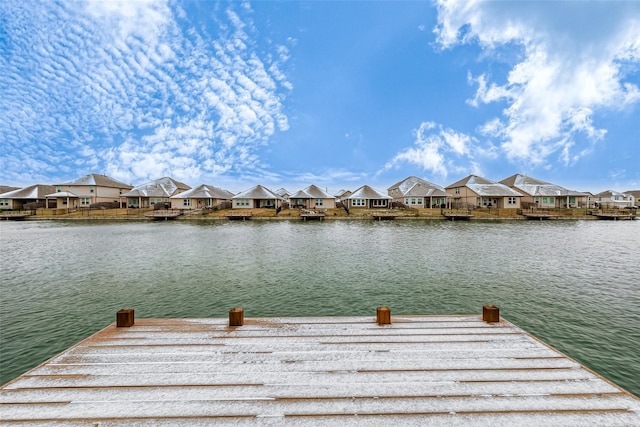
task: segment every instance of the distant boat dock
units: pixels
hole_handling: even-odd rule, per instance
[[[640,425],[640,400],[501,318],[496,307],[484,306],[483,315],[451,316],[392,315],[389,308],[380,306],[372,317],[245,318],[243,309],[231,309],[228,318],[182,319],[134,319],[133,309],[119,310],[116,322],[0,388],[0,417],[3,425],[55,424],[112,425],[203,425],[216,422],[237,425],[363,425],[559,425]]]
[[[175,219],[181,215],[183,214],[179,211],[165,210],[159,210],[143,215],[147,218],[158,220],[164,220]]]

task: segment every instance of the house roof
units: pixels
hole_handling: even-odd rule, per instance
[[[485,178],[474,175],[469,175],[469,176],[446,187],[446,189],[461,187],[466,187],[470,189],[479,196],[494,197],[522,197],[521,193],[503,184],[492,181]]]
[[[409,176],[403,180],[396,183],[387,189],[389,192],[397,189],[403,195],[407,195],[406,193],[411,189],[417,184],[420,184],[427,187],[431,187],[440,189],[444,191],[442,187],[420,178],[413,176]]]
[[[410,188],[403,193],[403,197],[453,197],[448,193],[442,188],[437,186],[433,186],[436,184],[427,183],[427,185],[418,182]]]
[[[229,200],[233,197],[232,193],[226,190],[216,187],[204,184],[201,185],[170,197],[172,199],[202,198],[207,199],[218,199]]]
[[[341,189],[333,196],[337,198],[343,197],[346,193],[352,194],[351,193],[349,190]]]
[[[75,180],[63,183],[60,185],[77,186],[96,186],[118,188],[125,188],[129,189],[133,186],[126,184],[108,176],[99,174],[90,174]]]
[[[290,196],[291,194],[289,191],[284,188],[281,188],[275,191],[275,193],[281,197]]]
[[[364,185],[356,190],[350,195],[346,199],[387,199],[389,200],[393,198],[372,188],[367,185]]]
[[[261,185],[257,185],[253,187],[232,197],[232,199],[274,199],[283,200],[282,198],[270,190],[266,188]]]
[[[539,180],[531,177],[519,174],[515,174],[499,182],[520,191],[530,196],[585,196],[588,194],[567,189],[558,185]]]
[[[329,194],[318,187],[314,185],[310,185],[303,190],[298,191],[293,195],[289,198],[296,199],[334,199],[335,197]]]
[[[16,189],[0,194],[0,198],[11,199],[21,199],[25,200],[44,199],[48,193],[51,193],[55,191],[55,187],[51,185],[36,184],[24,188]]]
[[[629,196],[625,193],[618,192],[613,190],[608,190],[604,191],[594,195],[594,197],[601,197],[599,198],[606,197],[611,197],[616,196],[627,197]]]
[[[0,195],[14,190],[18,190],[20,188],[18,187],[8,186],[0,185]]]
[[[66,197],[72,198],[76,198],[80,197],[72,192],[66,191],[60,191],[62,192],[57,192],[50,194],[45,195],[45,197],[50,198],[68,198]]]
[[[180,193],[181,191],[185,191],[191,189],[191,187],[170,177],[163,177],[137,186],[133,188],[128,192],[122,195],[122,197],[160,197],[167,198]]]

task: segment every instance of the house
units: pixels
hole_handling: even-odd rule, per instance
[[[474,175],[470,175],[465,178],[450,185],[445,188],[448,193],[452,194],[452,207],[457,208],[479,207],[496,208],[505,208],[516,209],[521,207],[520,200],[523,198],[521,193],[503,184],[492,181],[485,178]]]
[[[13,210],[32,209],[36,207],[46,207],[46,195],[55,191],[55,187],[51,185],[36,184],[20,189],[21,188],[11,190],[0,194],[0,210]],[[24,207],[28,204],[33,206]]]
[[[290,197],[290,201],[291,207],[297,207],[309,209],[332,209],[336,207],[336,200],[334,196],[332,196],[315,185],[311,185],[302,190],[299,191]]]
[[[284,188],[281,188],[275,191],[275,193],[279,196],[283,198],[286,202],[290,202],[289,201],[291,194],[289,191]]]
[[[163,177],[134,187],[128,192],[121,195],[122,198],[126,198],[126,203],[129,208],[147,208],[152,207],[157,203],[169,203],[171,197],[179,194],[187,190],[191,189],[191,187],[170,177]]]
[[[525,175],[515,174],[501,181],[501,183],[517,191],[522,194],[521,205],[523,208],[534,207],[545,209],[556,208],[568,208],[587,207],[589,195],[586,193],[567,189],[558,185],[539,180]]]
[[[623,193],[634,197],[634,206],[638,207],[640,204],[640,190],[628,190],[630,191],[626,191]]]
[[[172,196],[170,198],[172,208],[187,209],[208,209],[220,207],[220,205],[226,202],[231,202],[233,195],[231,192],[209,185],[203,184],[201,185]]]
[[[431,208],[447,206],[452,196],[446,192],[444,188],[423,179],[413,176],[411,176],[393,185],[387,189],[388,195],[392,197],[393,202],[399,202],[409,207],[418,208]]]
[[[392,199],[391,197],[376,190],[366,185],[364,185],[356,190],[348,196],[345,200],[350,208],[388,208]]]
[[[613,208],[622,208],[626,207],[635,206],[635,200],[634,196],[630,194],[617,192],[612,190],[607,190],[594,195],[591,199],[593,205],[598,208],[610,209]]]
[[[261,185],[257,185],[232,197],[232,208],[236,209],[241,208],[277,208],[275,209],[281,208],[284,201],[284,199],[275,193]]]
[[[101,202],[120,203],[120,196],[132,188],[131,185],[123,183],[105,175],[95,174],[90,174],[72,181],[55,185],[55,193],[46,195],[46,199],[56,199],[58,208],[68,208],[88,207],[92,204]]]

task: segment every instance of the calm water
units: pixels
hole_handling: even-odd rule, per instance
[[[376,305],[390,305],[393,314],[479,314],[484,303],[499,305],[503,316],[634,393],[640,396],[640,319],[639,252],[640,221],[463,222],[417,221],[256,222],[158,223],[0,222],[0,385],[8,381],[114,321],[118,308],[135,307],[137,317],[226,317],[230,307],[242,306],[246,316],[297,316],[374,315]]]

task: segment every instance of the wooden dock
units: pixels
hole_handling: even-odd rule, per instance
[[[623,213],[625,214],[617,213],[594,213],[593,215],[599,218],[599,219],[610,220],[631,220],[635,219],[635,215],[631,214],[629,214]]]
[[[528,219],[541,220],[552,219],[556,219],[560,217],[559,215],[554,215],[547,213],[525,213],[521,214],[526,218]]]
[[[158,220],[164,220],[175,219],[182,214],[181,212],[177,211],[162,211],[158,210],[160,211],[155,211],[152,213],[150,213],[143,215],[147,218]]]
[[[392,214],[380,213],[378,214],[372,214],[372,218],[375,220],[381,221],[384,220],[393,220],[395,219],[397,215],[396,214]]]
[[[21,213],[16,213],[9,212],[5,213],[1,213],[0,216],[0,220],[14,220],[18,221],[23,220],[30,216],[31,216],[31,214]]]
[[[391,312],[376,317],[244,318],[244,313],[234,308],[227,319],[136,319],[133,327],[110,326],[0,388],[0,425],[77,425],[140,426],[175,425],[308,426],[535,425],[556,426],[575,425],[640,426],[640,400],[497,316],[497,324],[483,321],[481,316],[391,316]]]
[[[472,214],[456,213],[443,213],[443,217],[444,216],[448,219],[453,221],[458,220],[469,220],[474,217],[473,216]]]
[[[246,220],[251,218],[252,214],[253,213],[247,212],[239,212],[237,213],[228,213],[224,216],[230,220]]]
[[[306,211],[302,211],[300,215],[300,216],[305,222],[307,219],[312,220],[318,220],[322,221],[325,217],[325,212]]]

